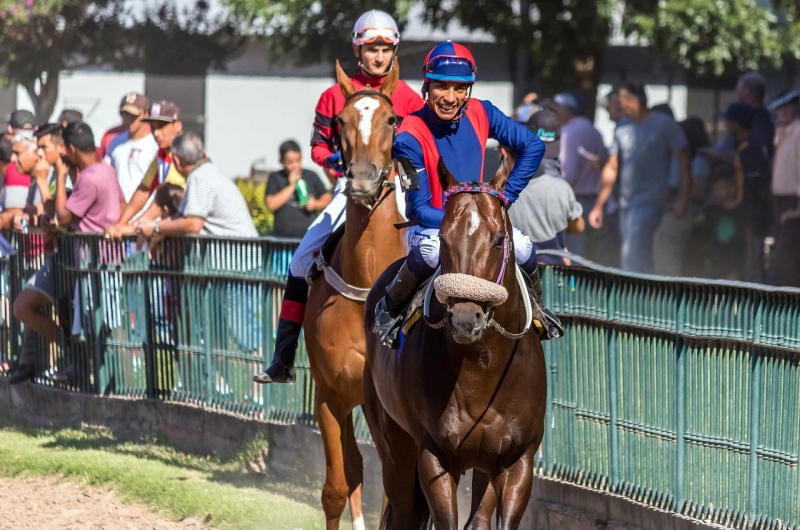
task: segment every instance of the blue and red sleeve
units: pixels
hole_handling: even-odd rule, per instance
[[[420,189],[406,192],[406,216],[412,221],[425,228],[439,228],[444,215],[444,211],[433,206],[427,172],[425,167],[423,151],[418,141],[409,132],[400,132],[397,137],[393,146],[392,154],[393,158],[408,158],[417,173]]]
[[[326,167],[325,161],[334,151],[333,134],[333,122],[335,115],[335,96],[332,89],[340,90],[337,84],[327,90],[321,95],[316,107],[311,144],[312,149],[311,154],[312,160],[321,167]]]
[[[514,203],[537,171],[544,156],[545,145],[537,136],[522,124],[511,119],[487,101],[480,101],[484,106],[489,124],[489,136],[496,139],[500,144],[508,146],[518,154],[517,160],[507,180],[504,191],[510,202]]]

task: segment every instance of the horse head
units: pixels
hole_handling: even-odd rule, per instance
[[[463,344],[473,343],[481,339],[495,308],[507,300],[508,291],[504,285],[509,262],[514,256],[511,224],[506,213],[507,201],[503,193],[508,171],[504,160],[491,183],[458,183],[440,158],[438,169],[439,179],[445,192],[445,214],[440,230],[440,261],[443,274],[435,280],[436,296],[447,308],[446,324],[456,342]]]
[[[352,82],[344,72],[337,61],[337,78],[346,102],[336,119],[340,137],[340,143],[348,184],[348,195],[357,201],[369,205],[377,200],[388,183],[392,170],[391,150],[396,132],[397,118],[392,106],[391,97],[396,87],[399,77],[399,66],[396,58],[394,66],[385,79],[379,91],[368,89],[356,91]]]

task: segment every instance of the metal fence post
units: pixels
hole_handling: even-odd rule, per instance
[[[763,360],[756,346],[752,345],[750,349],[751,381],[749,436],[749,470],[748,485],[749,489],[748,502],[748,526],[754,525],[758,512],[758,449],[760,438],[760,419],[762,380],[762,368]],[[753,343],[757,344],[761,341],[762,321],[764,317],[764,298],[758,297],[758,305],[752,325],[753,329]]]
[[[676,386],[675,390],[676,404],[675,432],[676,436],[675,485],[675,512],[682,513],[685,502],[684,478],[685,466],[685,438],[686,368],[686,360],[685,347],[683,338],[686,308],[685,290],[679,283],[676,287],[676,303],[677,309],[675,346],[676,350]]]
[[[618,490],[620,479],[620,444],[618,427],[619,407],[619,398],[618,391],[619,387],[618,372],[619,367],[618,332],[614,327],[616,320],[616,299],[618,292],[618,285],[613,280],[608,277],[607,301],[609,326],[607,328],[608,345],[609,415],[610,419],[609,428],[609,440],[611,461],[609,467],[610,488],[613,493]]]

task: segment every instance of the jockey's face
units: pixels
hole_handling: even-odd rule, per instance
[[[442,81],[432,81],[428,88],[428,97],[427,104],[436,114],[442,120],[449,121],[454,119],[464,104],[468,93],[468,85],[463,83],[458,83]]]
[[[354,54],[361,60],[361,66],[365,73],[373,77],[381,77],[386,75],[394,56],[395,46],[378,42],[372,44],[368,44],[361,46],[353,46]]]

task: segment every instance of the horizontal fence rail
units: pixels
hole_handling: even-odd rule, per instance
[[[547,267],[543,279],[547,304],[563,319],[565,338],[544,343],[549,370],[546,433],[537,461],[537,473],[609,492],[680,514],[739,528],[783,528],[800,530],[800,372],[800,291],[740,283],[626,274],[570,255],[572,267]],[[196,237],[166,239],[155,260],[131,238],[113,242],[95,234],[63,235],[56,253],[46,253],[41,235],[7,234],[16,254],[0,258],[0,373],[6,374],[24,351],[34,348],[39,367],[38,383],[80,392],[188,402],[276,422],[315,425],[315,390],[303,342],[297,357],[297,382],[292,385],[257,385],[251,380],[271,357],[288,264],[298,241],[273,238],[223,239]],[[56,294],[52,315],[61,330],[56,344],[47,344],[12,317],[13,303],[28,279],[48,258],[54,261]],[[358,438],[370,438],[362,416],[358,415]]]

